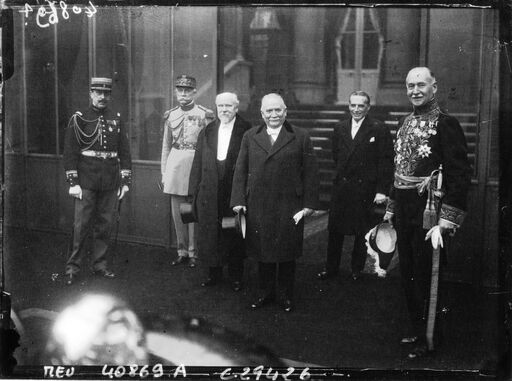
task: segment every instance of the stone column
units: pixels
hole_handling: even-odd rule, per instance
[[[314,6],[307,8],[298,8],[295,15],[294,66],[292,86],[296,99],[301,104],[321,104],[325,103],[326,91],[325,54],[324,56],[325,42],[325,8],[316,9]]]

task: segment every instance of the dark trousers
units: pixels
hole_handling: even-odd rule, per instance
[[[422,217],[425,204],[423,198],[419,198],[415,190],[411,192],[403,191],[397,192],[397,199],[395,213],[395,228],[397,232],[397,244],[399,255],[399,263],[401,275],[401,281],[405,296],[409,316],[413,332],[412,333],[421,339],[425,339],[430,293],[433,249],[430,240],[425,241],[426,230],[422,226]],[[441,281],[445,259],[443,249],[441,255],[439,272],[438,301],[437,305],[439,310],[442,304]]]
[[[244,263],[243,263],[245,255],[244,250],[244,244],[242,238],[233,230],[222,230],[222,216],[228,217],[234,215],[229,205],[231,194],[231,182],[227,180],[226,171],[226,160],[222,161],[216,160],[218,180],[217,200],[218,212],[218,250],[222,250],[221,256],[227,265],[228,275],[231,281],[241,281],[243,277]],[[213,279],[218,280],[222,278],[222,266],[213,266],[209,268],[209,277]]]
[[[258,267],[260,290],[263,296],[275,297],[277,293],[284,296],[285,299],[293,299],[293,292],[295,276],[296,260],[277,263],[270,263],[258,262]]]
[[[84,242],[90,231],[92,231],[93,242],[92,253],[92,266],[93,270],[102,270],[107,268],[107,251],[111,232],[111,228],[116,205],[117,205],[117,190],[99,191],[94,191],[86,189],[82,189],[82,199],[75,199],[73,241],[71,254],[66,265],[66,273],[79,273],[84,254],[83,246]]]
[[[335,228],[329,231],[326,267],[326,271],[331,274],[337,274],[339,270],[341,255],[343,249],[344,235],[337,232]],[[351,269],[353,273],[358,273],[362,271],[365,265],[366,257],[365,233],[360,233],[355,235],[351,261]]]

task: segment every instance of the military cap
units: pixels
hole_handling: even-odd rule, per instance
[[[177,87],[181,87],[196,88],[196,79],[193,77],[185,75],[181,75],[176,78],[175,86]]]
[[[97,77],[92,77],[91,80],[91,84],[90,88],[91,90],[110,91],[112,90],[112,80],[111,78]]]

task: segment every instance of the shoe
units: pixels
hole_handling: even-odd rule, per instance
[[[361,278],[361,272],[352,272],[351,276],[353,281],[357,281],[358,280]]]
[[[316,276],[318,280],[324,280],[335,277],[336,275],[335,273],[329,272],[325,270],[320,272]]]
[[[400,342],[402,344],[409,344],[416,343],[418,340],[418,336],[405,336],[407,337],[403,337]]]
[[[285,299],[283,303],[283,310],[286,312],[291,312],[293,309],[293,303],[291,299]]]
[[[236,292],[240,291],[242,288],[242,283],[239,281],[233,281],[231,285],[232,290]]]
[[[416,359],[421,357],[425,357],[428,354],[432,352],[430,351],[428,351],[426,344],[419,344],[409,353],[407,357],[410,359]]]
[[[76,274],[71,273],[67,273],[66,275],[65,273],[65,284],[67,285],[71,285],[75,282],[76,278]]]
[[[95,270],[94,273],[95,275],[111,279],[116,277],[115,273],[109,270],[105,269],[100,269],[102,270]]]
[[[204,287],[209,287],[214,286],[218,284],[218,280],[210,277],[209,276],[206,280],[201,283],[201,286]]]
[[[275,299],[273,296],[267,295],[268,296],[261,297],[251,304],[251,309],[256,310],[254,309],[258,309],[268,304],[274,300]]]
[[[189,258],[189,267],[191,268],[195,268],[197,265],[197,259],[195,258]]]
[[[175,260],[171,262],[171,266],[175,266],[186,262],[188,258],[189,257],[182,256],[178,256]]]

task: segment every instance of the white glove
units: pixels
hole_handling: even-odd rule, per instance
[[[81,200],[82,198],[82,190],[80,185],[76,185],[69,188],[69,195],[73,197],[77,198]]]
[[[382,204],[386,202],[387,200],[387,196],[381,193],[376,193],[375,197],[373,201],[374,203],[378,204]]]
[[[293,220],[295,221],[295,225],[297,225],[302,218],[310,215],[313,214],[313,210],[309,208],[304,208],[293,216]]]
[[[440,246],[441,247],[443,247],[443,243],[442,232],[441,228],[438,224],[428,231],[426,235],[425,240],[431,239],[431,242],[434,249],[436,249]]]
[[[129,190],[129,187],[127,185],[123,185],[122,187],[118,189],[117,195],[119,200],[121,200]]]
[[[243,210],[244,214],[246,213],[246,206],[242,206],[241,205],[233,207],[234,214],[235,213],[237,214],[241,211],[239,210]]]

